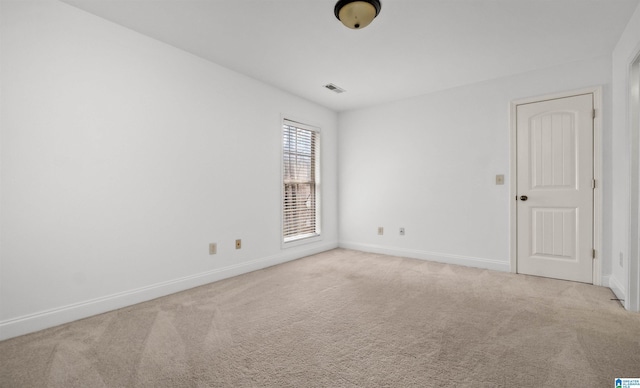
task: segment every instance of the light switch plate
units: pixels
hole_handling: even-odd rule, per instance
[[[501,175],[496,175],[496,185],[504,185],[504,175],[500,174]]]

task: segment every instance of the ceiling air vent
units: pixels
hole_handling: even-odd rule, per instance
[[[341,93],[345,92],[345,90],[331,83],[324,85],[324,87],[336,93]]]

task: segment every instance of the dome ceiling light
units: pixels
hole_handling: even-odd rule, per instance
[[[370,24],[379,13],[381,9],[381,4],[379,0],[339,0],[336,4],[334,10],[335,16],[347,27],[353,29],[361,29]]]

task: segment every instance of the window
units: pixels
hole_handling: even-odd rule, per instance
[[[319,149],[319,131],[309,126],[284,119],[283,126],[283,239],[285,243],[320,235],[319,220],[319,165],[318,161]]]

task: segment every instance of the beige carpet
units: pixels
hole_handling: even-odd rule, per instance
[[[609,290],[602,287],[338,249],[40,332],[0,342],[0,387],[419,387],[613,387],[614,377],[640,377],[640,315],[624,311]]]

